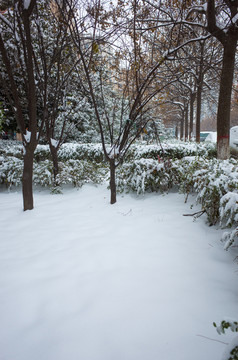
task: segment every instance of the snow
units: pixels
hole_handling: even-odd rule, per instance
[[[196,206],[191,210],[189,201],[186,205],[182,194],[173,193],[167,195],[151,194],[140,196],[127,194],[118,196],[118,203],[109,205],[109,193],[105,186],[84,185],[80,190],[65,189],[62,195],[52,195],[46,190],[35,193],[35,210],[22,212],[22,194],[18,191],[9,193],[1,189],[0,216],[1,233],[0,246],[0,360],[7,360],[123,360],[175,360],[221,359],[227,344],[235,337],[229,330],[225,335],[219,336],[212,324],[220,322],[225,316],[236,320],[238,315],[237,265],[234,261],[234,253],[224,251],[220,241],[222,230],[207,226],[202,216],[194,222],[192,218],[182,215],[196,211]]]
[[[57,147],[59,143],[60,142],[52,138],[49,140],[51,141],[51,145],[56,148],[57,148]]]
[[[236,24],[236,23],[238,19],[238,14],[237,14],[231,19],[231,23]]]
[[[24,9],[28,9],[30,5],[31,1],[32,0],[24,0]]]
[[[31,132],[27,130],[26,129],[26,134],[24,134],[24,137],[27,143],[29,143],[31,139]]]
[[[233,149],[237,150],[238,148],[238,126],[235,126],[230,129],[230,144]]]
[[[207,137],[205,138],[205,142],[209,142],[216,143],[217,141],[217,132],[209,132]]]

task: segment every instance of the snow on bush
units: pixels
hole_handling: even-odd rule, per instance
[[[237,240],[238,238],[238,227],[229,232],[224,232],[223,236],[222,237],[222,241],[225,242],[224,249],[227,250],[234,244],[235,240]]]
[[[175,142],[167,143],[163,143],[162,146],[158,144],[148,145],[145,144],[143,145],[138,144],[132,145],[129,154],[130,158],[134,159],[143,158],[152,158],[157,159],[158,154],[160,158],[169,159],[181,159],[187,156],[194,156],[215,157],[216,151],[214,144],[208,143],[201,144],[193,143],[186,143],[178,141]]]
[[[14,185],[15,186],[19,186],[21,183],[23,168],[23,161],[13,156],[7,156],[3,155],[5,156],[0,156],[0,183],[5,185],[9,188]]]
[[[133,162],[129,162],[125,163],[119,168],[117,176],[117,186],[120,191],[134,191],[138,194],[147,192],[158,191],[162,192],[167,190],[172,187],[172,183],[169,170],[165,165],[165,163],[160,163],[153,159],[146,159],[142,158]]]
[[[65,161],[70,159],[81,160],[86,160],[98,162],[102,162],[104,158],[103,152],[101,144],[85,144],[69,143],[65,143],[67,144],[63,144],[59,150],[58,155],[60,160]]]
[[[85,183],[91,182],[99,184],[104,182],[106,175],[108,171],[107,167],[101,166],[95,162],[91,162],[83,160],[75,160],[73,159],[66,162],[60,162],[59,166],[60,168],[59,174],[57,176],[57,182],[62,185],[72,185],[75,187],[81,187]]]
[[[50,154],[50,150],[48,145],[44,145],[38,144],[36,149],[35,150],[34,154],[34,158],[37,162],[47,160],[45,159],[50,159],[51,155]]]
[[[225,226],[228,227],[232,226],[233,223],[238,223],[238,193],[228,191],[221,199],[220,202],[220,219],[221,225],[225,223]]]
[[[12,140],[5,141],[7,140],[0,140],[0,155],[11,156],[12,156],[23,159],[22,158],[23,154],[23,144]]]
[[[238,174],[237,161],[232,159],[223,161],[215,159],[208,160],[204,159],[203,167],[199,170],[195,171],[193,175],[194,183],[194,189],[197,194],[197,200],[206,210],[207,216],[208,214],[208,219],[211,224],[215,224],[219,220],[220,214],[220,203],[221,199],[226,193],[231,191],[238,192]]]
[[[82,186],[85,182],[102,183],[107,176],[108,170],[106,165],[102,162],[103,158],[102,150],[100,145],[82,144],[64,144],[59,151],[59,173],[57,177],[57,181],[59,185],[70,185],[78,187]],[[0,144],[0,183],[4,184],[8,187],[14,186],[18,186],[21,184],[23,168],[23,158],[22,145],[15,142],[2,141]],[[38,145],[35,151],[34,157],[33,178],[33,184],[48,187],[54,187],[53,168],[49,147],[48,145]]]

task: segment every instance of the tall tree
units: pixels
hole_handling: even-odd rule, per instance
[[[0,24],[1,28],[0,39],[0,50],[1,60],[5,67],[5,72],[1,73],[0,77],[13,110],[14,110],[18,126],[22,135],[24,151],[24,164],[22,184],[23,194],[23,210],[31,210],[33,206],[33,189],[32,184],[34,152],[45,124],[49,141],[54,164],[54,174],[57,174],[57,151],[59,144],[51,141],[54,135],[54,126],[59,114],[59,105],[63,100],[68,88],[69,78],[75,57],[70,49],[68,26],[59,19],[51,6],[52,2],[48,0],[39,1],[35,0],[26,1],[20,0],[13,0],[13,6],[5,13],[0,15]],[[64,121],[61,130],[61,137],[65,128]]]
[[[216,39],[220,41],[223,47],[223,60],[218,104],[217,121],[217,151],[219,159],[227,159],[229,156],[229,145],[230,123],[231,99],[233,80],[235,60],[238,35],[238,0],[225,0],[217,3],[213,0],[207,0],[206,12],[207,24],[207,29]]]
[[[238,34],[238,0],[224,0],[218,1],[212,0],[202,1],[204,0],[188,1],[174,0],[173,2],[165,2],[163,9],[163,17],[157,19],[158,24],[162,23],[168,27],[175,29],[178,34],[182,35],[185,29],[185,33],[191,28],[190,41],[198,41],[205,40],[209,35],[218,40],[223,45],[223,59],[222,70],[220,80],[220,85],[217,116],[217,156],[221,159],[225,159],[229,157],[229,139],[230,117],[231,95],[234,71],[235,58]],[[193,37],[193,27],[207,30],[208,36]],[[155,9],[159,8],[157,2],[153,0],[146,0],[144,1]]]
[[[74,124],[70,120],[70,116],[77,106],[73,101],[74,88],[80,87],[80,79],[79,74],[74,70],[79,61],[71,40],[69,33],[68,26],[59,16],[55,7],[54,2],[42,1],[39,7],[36,8],[37,16],[36,29],[38,36],[38,44],[36,52],[39,60],[35,69],[36,76],[38,83],[41,112],[41,115],[44,121],[46,137],[48,141],[53,163],[54,186],[57,186],[57,176],[59,171],[58,160],[58,151],[60,147],[69,133],[70,129]]]
[[[87,3],[87,9],[89,16],[87,24],[91,21],[92,26],[91,35],[86,40],[82,35],[82,29],[76,15],[71,21],[70,31],[82,62],[88,89],[94,109],[105,157],[110,166],[110,180],[111,200],[112,204],[116,202],[116,168],[123,159],[132,143],[139,135],[150,119],[150,101],[164,91],[165,87],[171,80],[160,70],[169,56],[169,50],[165,53],[155,49],[155,43],[144,40],[142,27],[143,19],[143,3],[138,0],[134,0],[109,13],[102,8],[101,2]],[[76,14],[74,10],[75,2],[65,0],[64,9],[59,1],[58,5],[66,21],[69,14]],[[111,90],[114,102],[114,111],[107,107],[104,100],[105,84],[111,84]],[[117,28],[110,24],[110,16],[114,17],[117,13]],[[100,88],[94,86],[94,76],[100,77]],[[99,104],[103,104],[103,112],[101,111]],[[107,147],[107,137],[111,141]],[[109,70],[105,71],[105,63]],[[106,45],[101,45],[103,40]],[[117,125],[117,131],[114,130]]]
[[[37,132],[38,128],[37,115],[37,105],[36,84],[34,70],[34,48],[31,27],[31,23],[33,11],[36,5],[36,0],[31,0],[29,4],[21,0],[14,2],[14,8],[8,10],[8,14],[0,15],[0,24],[1,28],[0,37],[0,52],[7,74],[7,79],[1,75],[1,80],[10,96],[9,97],[16,116],[17,122],[23,138],[24,154],[24,164],[22,186],[23,184],[23,204],[24,210],[29,210],[33,208],[33,193],[32,186],[33,164],[34,151],[37,144]],[[20,73],[24,79],[24,86],[23,93],[18,89],[17,82],[17,76]],[[24,116],[24,104],[26,98],[27,104],[27,116]]]

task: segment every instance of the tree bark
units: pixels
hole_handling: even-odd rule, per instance
[[[200,143],[200,132],[201,114],[201,106],[202,88],[202,83],[200,82],[198,86],[197,93],[197,103],[196,120],[196,142],[199,143]]]
[[[191,93],[190,96],[190,112],[189,129],[189,138],[190,142],[192,140],[193,132],[193,123],[194,111],[194,107],[195,93]]]
[[[58,186],[57,180],[57,176],[59,172],[58,157],[58,149],[52,145],[50,143],[50,150],[52,158],[53,166],[53,172],[54,182],[54,186]]]
[[[188,131],[189,133],[188,128],[188,106],[186,106],[185,109],[185,141],[189,140],[188,139]]]
[[[235,59],[236,50],[237,42],[237,36],[231,36],[231,35],[227,38],[227,42],[224,45],[224,49],[222,71],[220,83],[219,98],[218,104],[217,123],[217,158],[223,160],[229,158],[230,154],[229,141],[230,123],[230,119],[231,99],[233,79]]]
[[[182,112],[182,117],[180,121],[180,140],[183,140],[184,136],[184,112]]]
[[[116,203],[116,185],[115,168],[116,170],[115,163],[115,159],[113,158],[114,159],[110,159],[110,183],[111,199],[110,203],[112,204]]]
[[[201,121],[201,111],[202,97],[203,83],[204,73],[203,75],[204,69],[204,58],[203,60],[204,52],[204,42],[201,42],[200,44],[201,50],[200,55],[200,59],[198,71],[197,88],[197,103],[196,122],[196,142],[199,143],[200,143],[200,131],[201,125],[200,127]]]
[[[178,139],[178,125],[176,125],[175,128],[175,138]]]
[[[34,206],[33,201],[33,166],[34,150],[30,148],[27,147],[25,148],[24,161],[23,175],[22,182],[23,202],[23,207],[24,211],[28,210],[32,210]]]

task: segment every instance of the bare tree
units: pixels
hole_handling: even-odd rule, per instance
[[[31,28],[31,20],[34,9],[36,5],[36,0],[31,0],[28,7],[23,0],[14,1],[14,8],[8,10],[9,20],[6,14],[0,16],[1,25],[0,40],[0,51],[8,78],[3,78],[1,75],[1,80],[5,87],[15,113],[18,125],[22,135],[24,150],[24,164],[22,184],[23,194],[23,204],[24,210],[29,210],[33,208],[33,192],[32,187],[33,161],[34,151],[37,145],[37,133],[38,129],[37,112],[37,94],[34,70],[34,49]],[[17,77],[19,73],[24,79],[24,94],[22,94],[17,84]],[[24,116],[24,102],[26,98],[27,104],[27,117]],[[11,41],[11,47],[8,46],[8,41]],[[40,128],[42,127],[43,123],[41,123]]]
[[[40,1],[32,0],[28,2],[21,0],[14,0],[14,6],[8,9],[6,13],[0,15],[0,24],[1,28],[0,39],[0,55],[6,71],[0,75],[1,80],[16,117],[17,123],[22,136],[24,152],[24,163],[22,184],[23,194],[23,210],[33,209],[33,186],[32,182],[34,153],[45,124],[54,165],[54,176],[57,172],[57,151],[62,140],[66,122],[63,122],[59,141],[55,147],[51,140],[54,135],[56,121],[59,113],[59,105],[63,100],[73,67],[78,60],[71,54],[68,27],[56,15],[51,7],[51,0]]]
[[[106,15],[100,1],[92,3],[88,2],[87,7],[92,26],[91,35],[86,38],[82,34],[81,26],[76,15],[75,4],[66,0],[64,9],[59,1],[58,5],[67,22],[67,16],[74,14],[71,20],[70,32],[82,63],[87,83],[88,90],[94,107],[95,115],[100,133],[104,155],[110,166],[110,178],[111,204],[116,203],[116,168],[123,160],[129,148],[150,120],[150,101],[163,92],[165,88],[171,81],[162,70],[163,65],[170,55],[170,51],[159,51],[154,42],[144,38],[141,28],[144,14],[139,0],[130,1],[124,9],[116,9],[120,14],[117,20],[117,26],[108,26],[110,15]],[[110,112],[106,105],[101,112],[99,104],[105,104],[104,89],[109,82],[114,95],[113,101],[118,110]],[[95,86],[94,77],[99,78],[100,86]],[[109,138],[110,144],[105,141]],[[114,17],[114,11],[110,14]],[[105,23],[107,31],[105,32]]]
[[[238,34],[238,0],[224,0],[218,1],[212,0],[202,1],[198,0],[192,3],[190,1],[186,2],[178,0],[175,8],[174,3],[170,4],[166,3],[163,7],[163,16],[158,19],[153,18],[153,21],[157,20],[158,26],[161,26],[161,23],[172,29],[181,35],[182,34],[191,30],[190,37],[191,41],[199,41],[204,40],[207,36],[194,37],[193,32],[193,28],[199,28],[207,31],[208,36],[211,36],[218,40],[223,46],[223,60],[220,81],[220,86],[218,103],[217,122],[217,156],[221,159],[225,159],[229,157],[229,140],[230,118],[231,95],[234,72],[235,58]],[[145,0],[146,3],[154,9],[158,8],[157,2],[153,0]],[[147,20],[152,22],[152,19]]]
[[[46,136],[49,146],[53,163],[53,167],[54,185],[57,186],[57,176],[59,171],[58,158],[58,150],[69,134],[73,124],[69,120],[71,114],[77,106],[72,104],[71,95],[74,91],[74,87],[79,87],[79,75],[75,69],[79,60],[72,43],[67,24],[62,20],[57,12],[57,9],[54,3],[45,1],[37,11],[38,20],[36,24],[38,35],[39,44],[38,55],[42,62],[35,67],[35,71],[40,91],[40,103],[42,115],[44,120]],[[41,23],[39,20],[41,17]]]
[[[229,144],[230,122],[231,100],[235,60],[238,35],[238,29],[237,25],[238,21],[238,1],[225,0],[220,4],[216,5],[214,0],[207,0],[206,16],[207,20],[207,29],[216,39],[220,41],[223,47],[223,60],[218,104],[217,123],[217,150],[219,159],[227,159],[229,156]]]

